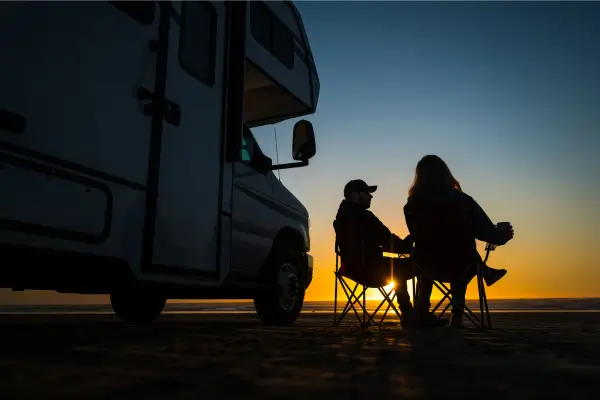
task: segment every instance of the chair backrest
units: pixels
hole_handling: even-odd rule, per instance
[[[450,281],[459,275],[474,262],[475,253],[474,234],[471,218],[471,209],[469,203],[463,201],[446,204],[434,204],[414,205],[411,210],[409,227],[411,236],[415,243],[415,257],[418,264],[435,279]]]
[[[359,224],[355,221],[349,220],[335,220],[333,224],[336,236],[336,252],[339,256],[342,264],[342,273],[350,277],[359,273],[365,270],[366,266],[364,239],[364,233],[360,228]]]
[[[342,275],[347,277],[362,285],[375,288],[384,286],[389,282],[389,277],[384,275],[373,265],[368,265],[365,248],[365,233],[357,220],[337,220],[333,222],[336,235],[336,252],[339,256],[341,261],[341,267],[339,271]]]

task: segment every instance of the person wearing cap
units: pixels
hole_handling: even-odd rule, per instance
[[[369,185],[364,180],[356,179],[347,183],[344,188],[344,198],[339,207],[336,217],[336,221],[346,222],[350,221],[355,222],[364,233],[364,244],[365,264],[369,269],[368,273],[374,276],[380,276],[390,277],[390,260],[393,260],[393,277],[400,277],[396,282],[396,292],[401,313],[403,326],[438,326],[447,324],[448,320],[438,319],[430,313],[420,313],[418,321],[411,303],[406,281],[412,279],[413,269],[406,258],[384,258],[383,252],[402,254],[411,253],[412,243],[410,236],[403,239],[394,234],[369,210],[373,196],[372,194],[377,190],[377,186]]]

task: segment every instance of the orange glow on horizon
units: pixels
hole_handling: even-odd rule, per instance
[[[488,299],[570,298],[600,297],[600,253],[589,236],[583,241],[576,235],[555,236],[541,240],[540,236],[521,228],[522,235],[517,228],[516,239],[504,246],[500,246],[490,254],[488,265],[495,268],[506,268],[508,272],[504,278],[491,287],[485,287]],[[306,294],[306,300],[333,300],[335,257],[333,253],[334,233],[318,227],[313,229],[314,244],[311,252],[315,260],[314,279]],[[467,299],[477,299],[477,284],[474,278],[467,289]],[[382,299],[381,294],[375,289],[367,291],[367,299]],[[435,287],[431,299],[438,300],[443,296]],[[400,236],[406,236],[406,228],[394,230]],[[478,243],[480,254],[485,255],[483,243]],[[412,282],[408,281],[408,291],[412,298]],[[389,284],[386,289],[392,289]]]

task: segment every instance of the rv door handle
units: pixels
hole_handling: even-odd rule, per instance
[[[181,109],[179,105],[167,99],[166,102],[165,109],[161,112],[162,116],[166,122],[175,126],[179,126],[181,122]],[[152,102],[144,104],[144,115],[148,116],[152,116],[154,113],[154,107]]]
[[[179,126],[181,122],[181,109],[179,105],[165,98],[166,102],[165,108],[161,113],[166,122],[171,124],[175,126]],[[136,93],[136,97],[140,100],[151,100],[155,94],[147,89],[143,87],[139,87]],[[153,115],[154,111],[153,103],[149,102],[144,104],[144,115],[149,116]]]

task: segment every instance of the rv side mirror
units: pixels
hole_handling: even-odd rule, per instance
[[[271,171],[272,165],[272,159],[267,156],[261,154],[257,154],[259,155],[256,155],[253,161],[253,165],[260,173],[265,174],[270,171]]]
[[[294,125],[293,132],[293,160],[307,161],[316,154],[316,145],[313,127],[309,121],[305,120],[300,120]]]

